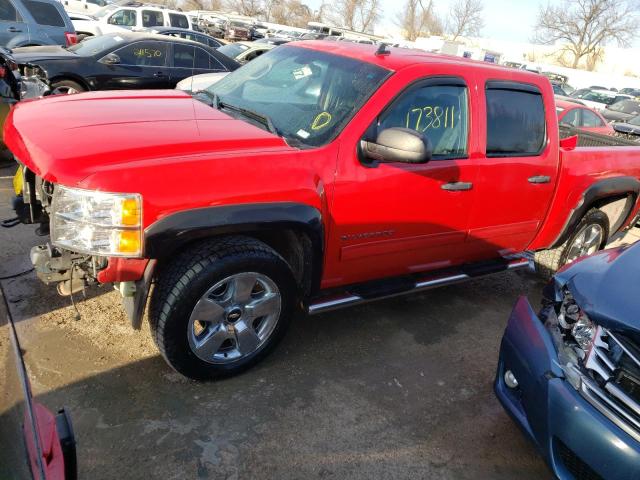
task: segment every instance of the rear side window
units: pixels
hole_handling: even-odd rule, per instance
[[[55,6],[51,4],[33,0],[24,0],[24,5],[37,23],[43,25],[61,27],[66,27],[65,22]]]
[[[170,25],[173,27],[189,29],[189,25],[187,17],[185,15],[173,13],[169,13]]]
[[[23,22],[19,15],[17,11],[13,5],[9,0],[0,0],[0,20],[2,21],[19,22]]]
[[[582,127],[600,127],[604,126],[604,124],[600,117],[594,113],[586,109],[582,109]]]
[[[142,26],[147,27],[164,26],[164,19],[162,11],[146,10],[142,10],[141,15],[142,13]]]
[[[563,125],[570,125],[575,127],[579,126],[579,110],[581,109],[574,109],[565,114],[565,116],[561,119],[560,124]]]
[[[190,45],[186,44],[175,43],[173,46],[173,66],[176,68],[185,68],[192,69],[194,65],[194,47]]]
[[[422,134],[429,139],[432,147],[432,154],[434,158],[458,158],[466,156],[467,150],[468,128],[468,111],[467,88],[461,80],[453,79],[456,84],[431,84],[427,81],[424,85],[411,88],[401,95],[381,116],[378,123],[378,132],[393,127],[409,128]]]
[[[486,153],[488,157],[515,156],[532,156],[539,155],[545,146],[546,136],[545,110],[541,93],[537,88],[529,85],[510,82],[493,81],[487,83],[486,90],[487,125],[487,140]]]
[[[194,68],[199,69],[205,69],[217,71],[225,71],[227,70],[221,62],[212,56],[204,50],[196,47],[195,50],[196,51]]]

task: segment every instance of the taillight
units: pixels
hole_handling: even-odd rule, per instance
[[[78,38],[76,33],[74,32],[65,32],[65,36],[66,44],[67,47],[78,43]]]
[[[0,78],[4,78],[7,72],[7,69],[4,67],[0,67]]]

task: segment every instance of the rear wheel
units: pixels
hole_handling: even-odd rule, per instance
[[[65,79],[51,83],[51,94],[53,95],[74,94],[86,91],[85,87],[74,81]]]
[[[166,361],[178,372],[192,379],[204,380],[237,374],[261,360],[283,336],[295,311],[297,288],[291,269],[284,259],[264,243],[245,237],[230,237],[200,244],[180,255],[160,273],[150,306],[150,321],[155,341]]]
[[[536,271],[546,278],[551,278],[559,268],[574,261],[583,256],[592,254],[605,247],[609,234],[609,226],[608,217],[601,211],[597,209],[592,209],[584,216],[574,230],[574,232],[564,243],[555,249],[543,250],[535,253]]]

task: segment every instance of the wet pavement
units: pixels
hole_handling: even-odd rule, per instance
[[[167,367],[152,343],[146,323],[141,331],[132,331],[121,310],[118,294],[106,287],[87,290],[87,299],[77,296],[80,321],[70,303],[37,280],[26,258],[30,247],[47,239],[36,237],[32,226],[19,226],[9,230],[0,228],[0,277],[16,276],[1,281],[18,328],[37,400],[53,410],[64,405],[71,411],[77,436],[80,478],[93,479],[326,479],[542,479],[551,477],[543,462],[500,406],[491,391],[499,343],[511,307],[519,294],[528,294],[537,305],[543,284],[529,272],[509,272],[463,284],[298,320],[279,347],[261,364],[241,376],[215,383],[198,384],[180,377]],[[9,348],[6,325],[0,325],[0,391],[7,391]],[[0,168],[0,219],[12,216],[8,206],[12,168]],[[0,426],[17,410],[6,393],[0,400]],[[0,464],[0,478],[14,478],[9,466]],[[623,241],[640,238],[637,231]]]

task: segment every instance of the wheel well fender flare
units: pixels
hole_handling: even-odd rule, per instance
[[[273,203],[263,203],[207,207],[181,211],[163,217],[145,229],[144,257],[162,260],[168,258],[177,251],[191,243],[225,235],[255,235],[259,238],[262,232],[293,231],[303,233],[310,241],[310,265],[309,292],[318,292],[324,261],[324,229],[321,212],[315,207],[301,203],[287,202],[275,202]]]
[[[596,204],[604,199],[623,196],[627,196],[631,199],[626,207],[623,215],[624,221],[620,225],[624,225],[628,220],[640,195],[640,180],[634,177],[628,176],[610,178],[598,181],[584,191],[577,205],[572,209],[560,234],[556,239],[551,248],[556,248],[563,244],[569,237],[584,215]],[[610,231],[610,236],[618,232]]]

